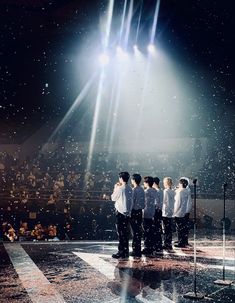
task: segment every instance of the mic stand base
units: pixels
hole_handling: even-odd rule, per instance
[[[183,297],[186,298],[194,300],[200,300],[204,298],[205,296],[205,294],[192,292],[189,292],[185,294],[184,293]]]
[[[219,279],[215,281],[214,280],[214,284],[221,285],[229,286],[229,285],[233,284],[234,281],[230,280],[223,280]]]

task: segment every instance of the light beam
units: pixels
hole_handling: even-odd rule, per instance
[[[135,42],[137,45],[139,32],[141,18],[142,14],[143,0],[141,0],[140,10],[138,20],[137,28],[136,33],[136,37]]]
[[[160,0],[157,0],[156,5],[154,16],[154,18],[151,32],[150,43],[153,44],[154,42],[156,31],[158,18],[160,5]]]
[[[108,65],[108,64],[110,60],[109,56],[105,53],[102,53],[99,57],[99,62],[101,66],[105,66]]]
[[[132,18],[133,12],[133,0],[130,0],[129,9],[127,19],[126,31],[124,43],[124,47],[126,50],[128,43],[129,37],[131,25]]]
[[[56,136],[59,131],[66,123],[71,117],[75,110],[81,103],[83,99],[87,96],[94,82],[97,77],[97,72],[95,72],[87,82],[83,88],[66,114],[59,124],[50,137],[48,141],[48,142],[52,142],[53,140]]]

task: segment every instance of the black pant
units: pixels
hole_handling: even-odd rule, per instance
[[[130,220],[133,238],[132,245],[133,255],[137,256],[141,256],[141,246],[142,228],[142,209],[136,210],[133,209],[131,213],[131,218]]]
[[[144,239],[144,245],[145,251],[149,253],[149,254],[153,253],[154,239],[154,228],[155,230],[154,223],[154,219],[150,219],[144,218],[143,221]]]
[[[154,235],[154,250],[157,251],[162,250],[162,211],[160,209],[156,209],[154,219],[155,230]]]
[[[164,217],[163,218],[164,235],[164,246],[167,248],[171,248],[172,246],[172,218]]]
[[[190,227],[190,217],[189,219],[190,214],[188,213],[187,213],[184,218],[185,218],[186,230],[186,245],[188,245],[188,238]]]
[[[122,214],[118,212],[116,212],[116,225],[119,242],[118,249],[119,253],[125,257],[129,256],[129,238],[128,229],[129,221],[129,217]]]
[[[181,245],[187,245],[187,230],[188,232],[187,223],[187,219],[185,217],[179,218],[181,217],[175,217],[176,226],[178,235],[178,244]]]

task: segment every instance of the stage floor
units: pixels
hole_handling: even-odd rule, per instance
[[[152,302],[165,303],[178,302],[183,303],[194,302],[193,300],[184,298],[184,294],[194,291],[194,268],[193,247],[185,249],[175,249],[173,254],[164,252],[163,257],[153,258],[143,258],[137,262],[130,257],[128,261],[119,261],[111,258],[112,253],[117,252],[117,242],[82,242],[48,242],[0,243],[0,303],[26,302],[49,303],[77,302],[82,303],[107,302]],[[206,296],[198,302],[219,302],[224,303],[235,302],[235,284],[228,286],[215,285],[213,281],[223,278],[222,271],[222,257],[223,253],[221,241],[200,239],[197,243],[197,281],[196,290]],[[225,259],[225,279],[235,281],[235,238],[226,242]]]

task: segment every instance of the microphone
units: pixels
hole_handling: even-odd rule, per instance
[[[196,184],[197,183],[197,179],[194,179],[193,182],[193,184]]]

